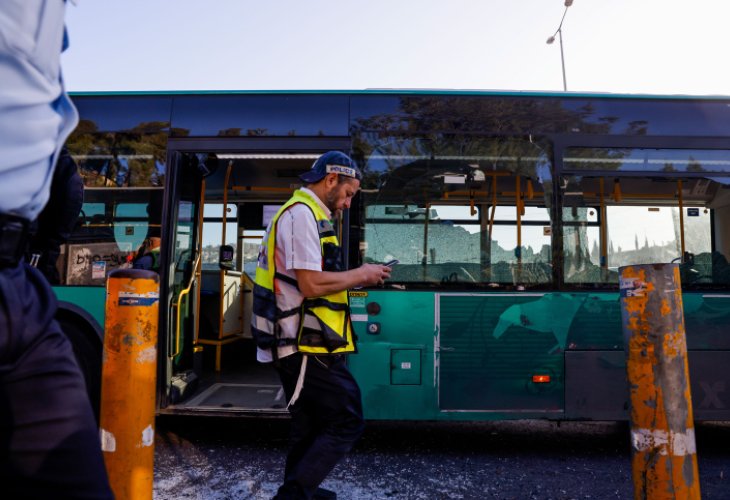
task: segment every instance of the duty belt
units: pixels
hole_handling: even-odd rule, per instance
[[[24,256],[27,246],[29,238],[29,220],[15,215],[0,213],[0,268],[8,268],[17,266]]]

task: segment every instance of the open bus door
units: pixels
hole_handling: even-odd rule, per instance
[[[211,173],[215,165],[215,159],[206,155],[180,153],[174,155],[174,166],[169,176],[168,191],[171,195],[166,206],[166,220],[172,222],[163,226],[163,252],[168,258],[161,271],[162,277],[163,295],[167,298],[165,311],[162,315],[160,327],[160,375],[164,383],[159,385],[163,392],[160,399],[162,407],[180,401],[196,388],[198,376],[195,367],[196,352],[190,339],[196,339],[198,323],[195,318],[199,306],[200,254],[200,221],[205,189],[205,177]]]

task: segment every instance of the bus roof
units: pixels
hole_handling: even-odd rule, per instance
[[[512,97],[588,98],[621,99],[655,99],[678,100],[729,100],[730,96],[714,95],[688,95],[628,94],[589,92],[535,91],[484,90],[472,89],[410,89],[373,88],[357,90],[181,90],[147,91],[78,91],[68,92],[72,96],[181,96],[210,95],[411,95],[415,96],[420,95],[428,96],[435,95]]]

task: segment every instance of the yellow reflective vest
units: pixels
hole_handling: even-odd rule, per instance
[[[276,224],[282,213],[294,204],[303,203],[312,211],[318,227],[323,264],[323,271],[343,271],[340,247],[334,228],[317,201],[304,191],[296,190],[289,201],[282,206],[273,218],[262,243],[259,255],[254,286],[252,332],[259,348],[271,350],[276,357],[275,348],[294,343],[301,352],[315,354],[336,354],[356,351],[355,347],[349,309],[347,290],[313,298],[305,298],[299,308],[283,311],[279,309],[276,302],[275,285],[275,278],[297,286],[296,280],[277,272],[275,268],[276,234]],[[285,339],[280,337],[279,320],[297,313],[301,315],[296,339]]]

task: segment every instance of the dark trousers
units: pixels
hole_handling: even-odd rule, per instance
[[[286,462],[284,483],[276,498],[312,498],[317,488],[339,461],[352,447],[364,430],[360,389],[346,366],[344,355],[331,356],[309,356],[303,387],[298,399],[289,409],[292,418],[291,431],[291,446]],[[291,399],[299,375],[302,359],[302,353],[296,353],[277,361],[277,367],[287,399]]]
[[[36,270],[22,263],[17,267],[0,269],[0,496],[4,498],[44,498],[104,499],[113,498],[103,461],[98,432],[81,373],[75,360],[71,345],[55,320],[56,300],[44,277]]]

